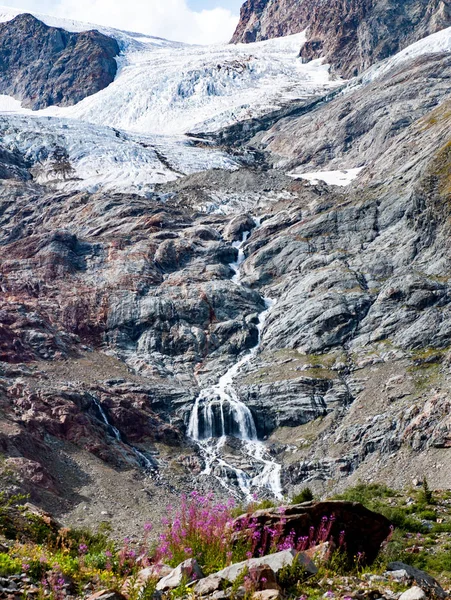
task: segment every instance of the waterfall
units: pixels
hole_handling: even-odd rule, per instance
[[[218,469],[233,472],[241,492],[245,497],[250,498],[252,487],[268,488],[275,497],[282,498],[282,490],[280,480],[281,466],[272,461],[263,442],[258,440],[255,422],[250,409],[241,401],[233,383],[241,368],[257,355],[260,346],[262,333],[267,316],[275,302],[266,297],[264,311],[259,314],[257,343],[248,353],[234,364],[219,380],[217,384],[202,390],[196,399],[189,419],[188,436],[197,442],[205,463],[204,474],[213,474],[223,486],[233,493],[233,491],[223,477],[215,474]],[[242,454],[248,457],[261,468],[260,473],[252,478],[242,470],[227,463],[221,455],[229,435],[242,441]],[[237,285],[241,285],[241,275],[240,266],[246,260],[243,247],[251,232],[244,232],[241,241],[233,244],[238,250],[237,262],[229,264],[235,274],[231,280]]]
[[[128,444],[123,438],[119,430],[112,424],[111,424],[105,411],[99,401],[95,396],[92,396],[93,402],[102,420],[106,426],[109,433],[116,441],[120,442],[129,448],[132,452],[141,468],[148,473],[155,472],[157,469],[155,464],[142,452],[132,445]]]

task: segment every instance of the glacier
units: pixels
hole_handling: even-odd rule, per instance
[[[204,142],[196,143],[195,136],[202,133],[211,133],[242,120],[257,118],[299,100],[320,97],[338,88],[346,89],[346,82],[330,77],[329,66],[319,59],[306,64],[299,57],[299,50],[305,40],[305,33],[249,44],[196,46],[120,30],[32,13],[48,25],[62,27],[73,32],[94,28],[117,39],[121,49],[115,81],[110,86],[70,107],[50,107],[40,111],[24,109],[18,100],[0,95],[0,132],[4,145],[10,149],[18,149],[36,165],[36,180],[67,190],[111,190],[149,195],[157,185],[208,169],[237,170],[241,164],[239,155],[231,155]],[[347,87],[369,83],[397,65],[413,57],[433,52],[451,51],[451,27],[424,39],[374,67]],[[69,180],[52,180],[48,167],[48,158],[58,144],[68,150],[74,174]],[[23,11],[0,6],[0,22],[8,21]]]

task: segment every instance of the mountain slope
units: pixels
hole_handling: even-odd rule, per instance
[[[124,50],[122,67],[113,85],[77,105],[32,113],[16,106],[0,115],[3,148],[0,163],[5,178],[0,190],[0,447],[16,477],[15,486],[31,489],[36,501],[59,512],[69,522],[86,523],[110,512],[117,527],[135,518],[129,506],[150,510],[194,487],[242,497],[254,491],[266,497],[281,492],[289,495],[309,483],[318,493],[343,487],[356,478],[389,480],[391,485],[404,486],[426,474],[433,487],[451,486],[449,467],[451,443],[449,414],[451,313],[450,269],[450,29],[444,29],[376,65],[351,82],[331,85],[319,64],[301,65],[295,55],[302,36],[244,46],[223,48],[155,47]],[[166,116],[178,134],[192,125],[197,135],[186,139],[161,135],[168,125],[152,118],[152,107],[163,102],[142,85],[154,66],[156,90],[187,89],[190,93],[165,98]],[[120,112],[126,104],[125,87],[136,78],[136,121]],[[150,135],[108,127],[114,117],[138,129],[138,122],[161,132]],[[55,171],[64,173],[58,183],[48,176]],[[323,182],[347,182],[346,189]]]

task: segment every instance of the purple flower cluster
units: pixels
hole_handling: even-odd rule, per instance
[[[192,556],[204,562],[207,555],[213,560],[216,554],[216,560],[220,562],[230,562],[232,555],[230,551],[233,519],[232,512],[234,505],[233,498],[226,503],[215,503],[213,494],[202,495],[197,492],[192,492],[190,496],[182,498],[181,508],[170,518],[164,518],[163,523],[166,527],[165,533],[160,534],[157,549],[154,558],[155,562],[180,562]],[[172,510],[170,506],[167,513],[171,514]]]
[[[322,517],[320,524],[318,528],[311,526],[309,530],[309,534],[305,536],[298,536],[293,528],[288,535],[285,533],[287,520],[284,516],[284,508],[279,509],[282,516],[279,522],[275,526],[265,525],[262,526],[258,519],[254,519],[250,516],[239,520],[236,526],[237,531],[248,537],[250,547],[247,556],[255,556],[280,551],[294,549],[299,552],[307,550],[332,539],[332,529],[336,519],[334,515]],[[345,532],[341,531],[338,541],[339,547],[343,547],[345,543]]]

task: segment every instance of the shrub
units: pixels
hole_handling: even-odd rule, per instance
[[[398,496],[398,493],[394,490],[384,485],[375,483],[373,484],[368,484],[360,483],[355,486],[350,488],[341,494],[336,496],[337,499],[354,502],[358,502],[366,506],[371,509],[372,508],[380,503],[380,498],[389,498]]]
[[[416,554],[414,553],[409,553],[405,552],[402,556],[400,560],[415,567],[426,571],[426,572],[443,574],[445,573],[451,575],[451,550],[440,551],[434,554],[423,551]]]
[[[20,559],[14,558],[5,553],[0,553],[0,576],[6,576],[10,575],[19,574],[22,572],[22,562]]]
[[[307,580],[311,576],[307,572],[304,565],[300,562],[295,559],[291,565],[286,565],[278,571],[277,578],[278,582],[284,590],[291,591],[294,587],[303,582]]]
[[[420,520],[410,515],[418,508],[414,505],[410,506],[390,506],[383,502],[383,498],[395,498],[400,495],[394,490],[384,485],[378,484],[367,484],[360,483],[354,487],[350,488],[340,495],[336,496],[337,499],[355,502],[359,502],[369,509],[384,515],[395,527],[407,532],[418,533],[416,532],[425,533],[429,530],[422,524]]]
[[[428,509],[424,509],[426,510],[421,510],[418,514],[419,519],[423,519],[431,521],[436,521],[437,517],[437,515],[436,511]]]
[[[430,489],[426,477],[423,477],[421,497],[425,504],[430,505],[434,503],[433,493]]]
[[[312,490],[308,487],[306,487],[299,493],[294,496],[291,501],[292,504],[300,504],[305,502],[309,502],[314,500],[314,496]]]

